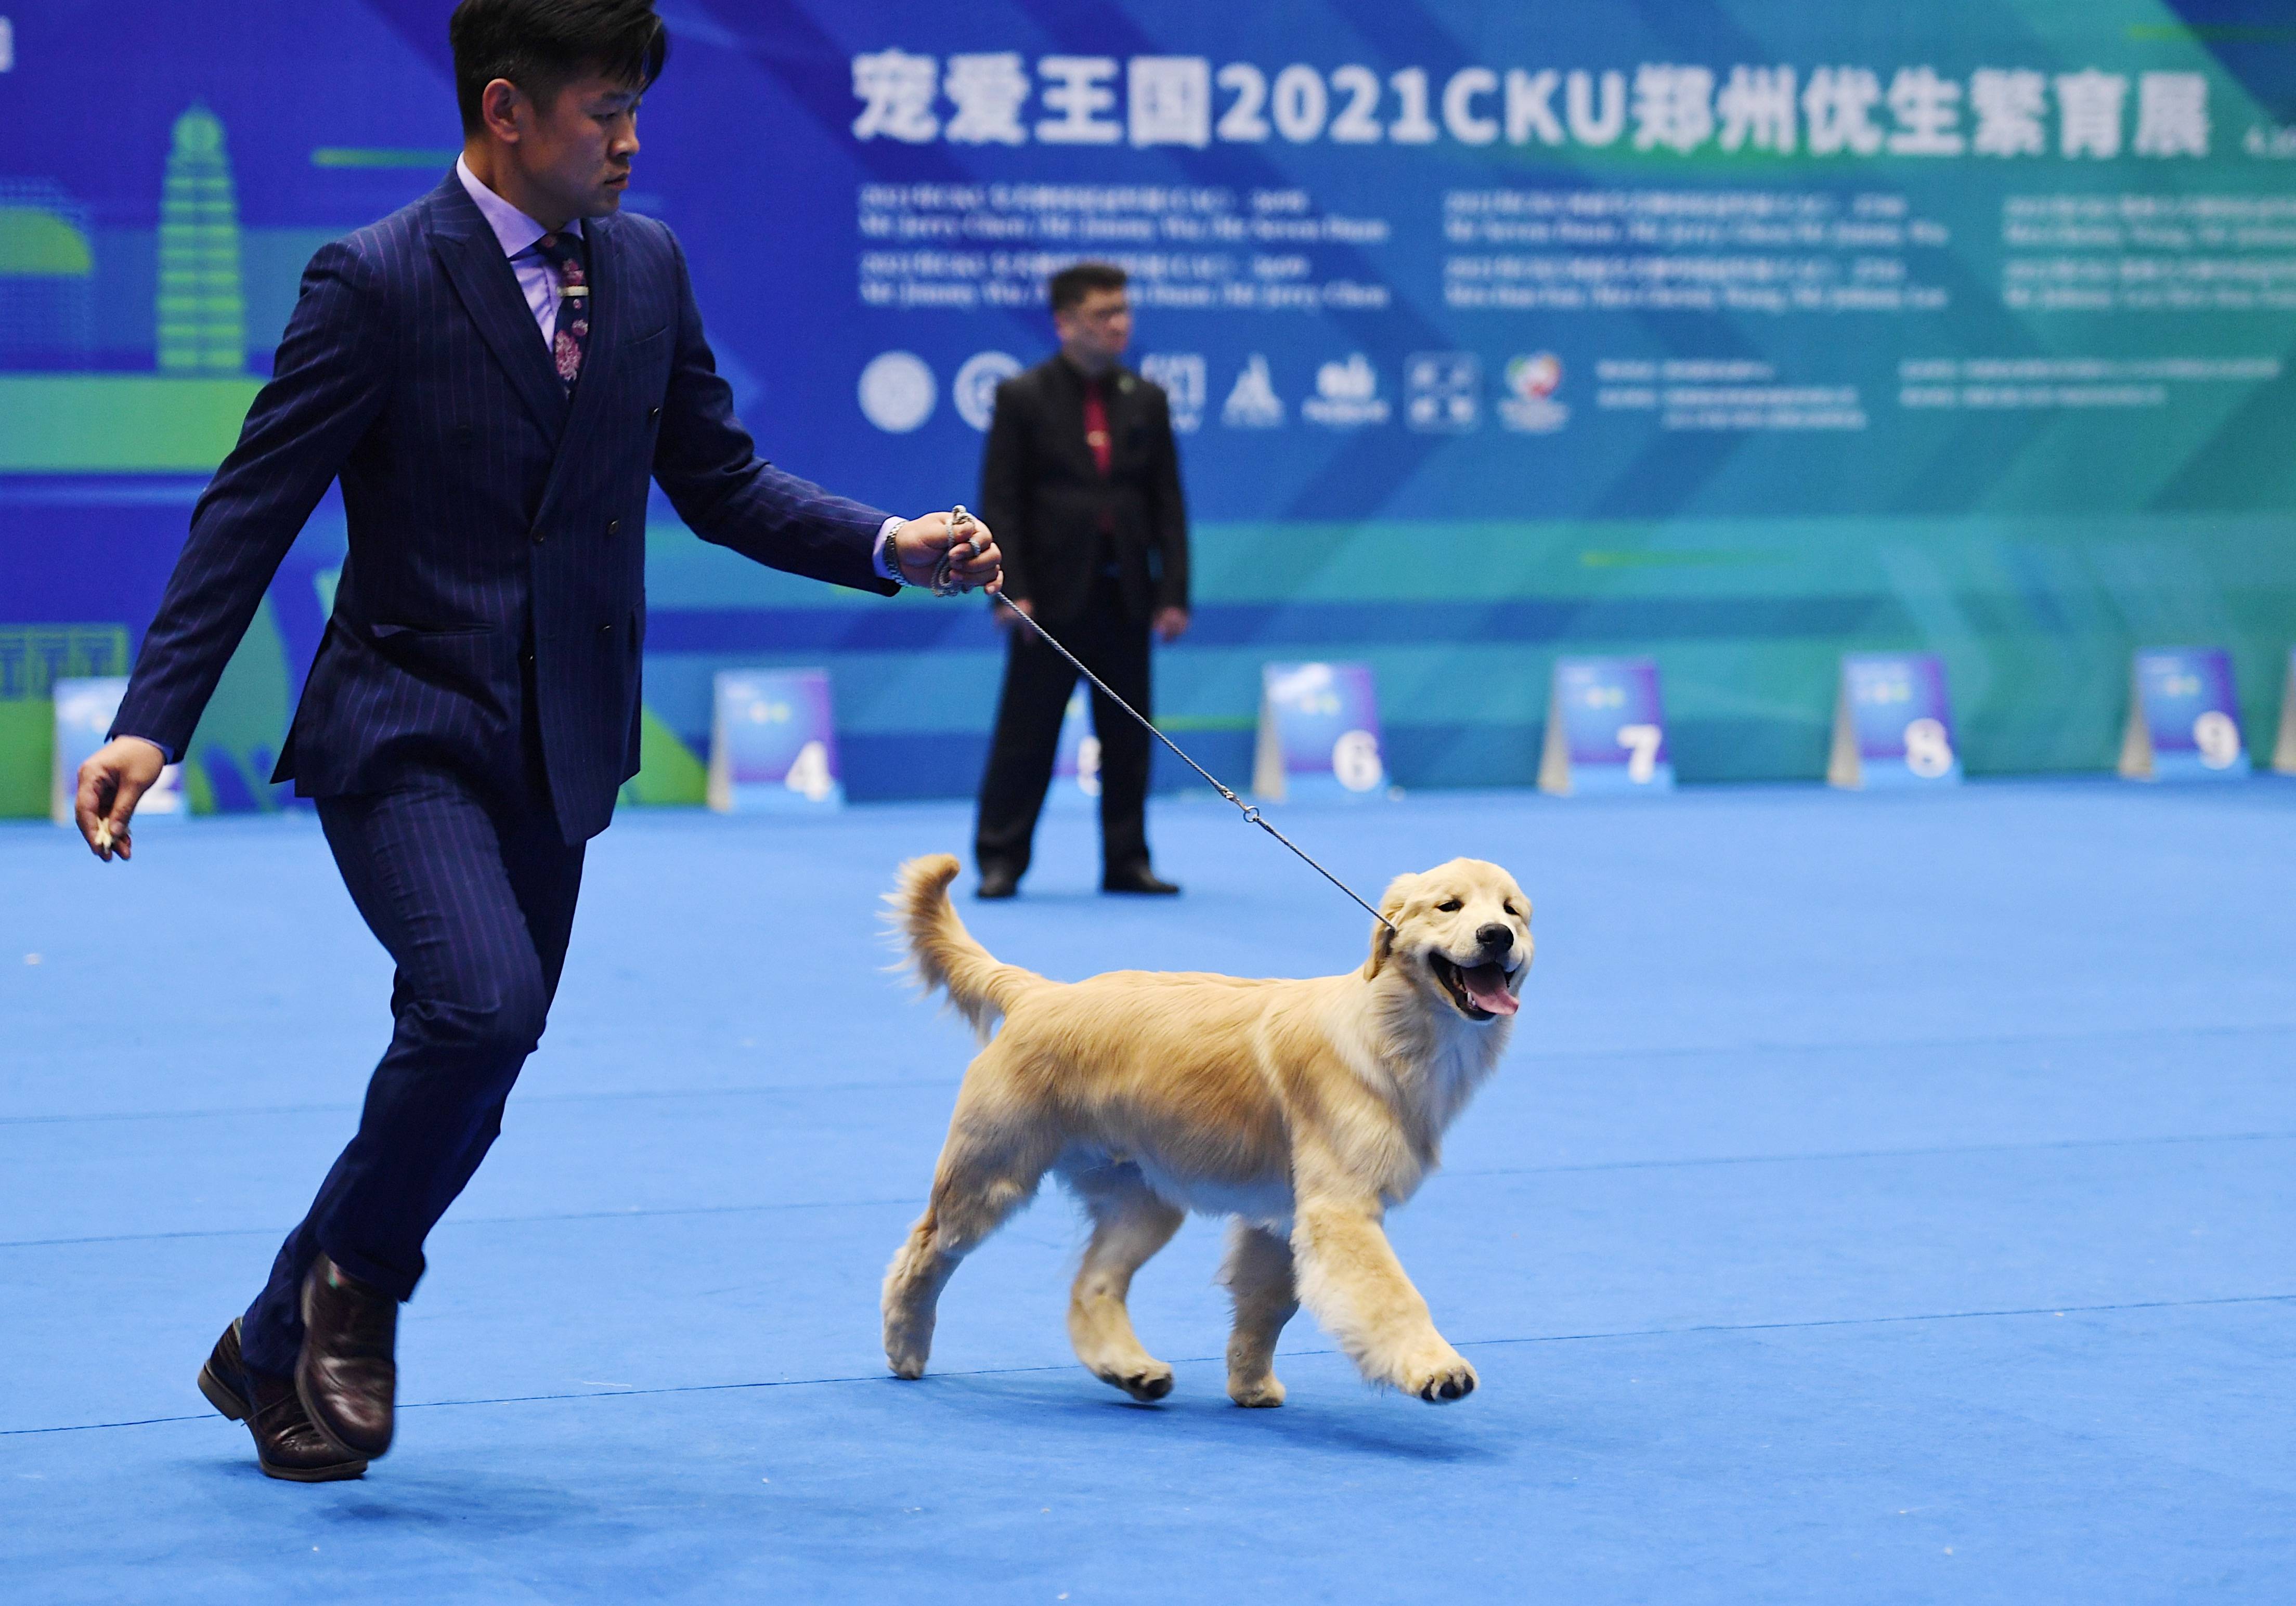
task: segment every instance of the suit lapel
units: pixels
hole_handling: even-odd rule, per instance
[[[431,246],[463,306],[524,404],[554,442],[562,434],[568,410],[563,389],[514,274],[494,233],[453,174],[433,195]]]

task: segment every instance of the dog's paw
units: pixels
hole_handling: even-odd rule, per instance
[[[1121,1370],[1095,1371],[1101,1381],[1122,1390],[1137,1402],[1151,1403],[1162,1399],[1170,1393],[1174,1385],[1174,1375],[1170,1367],[1160,1362],[1151,1362]]]
[[[1249,1408],[1272,1408],[1281,1406],[1286,1401],[1287,1390],[1280,1381],[1271,1375],[1252,1381],[1231,1381],[1228,1392],[1232,1400],[1237,1405]]]
[[[1414,1374],[1408,1382],[1408,1390],[1429,1404],[1447,1404],[1464,1397],[1476,1389],[1479,1380],[1474,1367],[1455,1353],[1446,1362]]]
[[[895,1376],[914,1381],[925,1374],[930,1354],[931,1332],[929,1326],[920,1334],[913,1325],[888,1320],[884,1331],[884,1347],[889,1366]]]

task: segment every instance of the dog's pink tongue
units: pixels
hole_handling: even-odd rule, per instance
[[[1518,1001],[1507,987],[1505,972],[1498,964],[1492,963],[1460,970],[1462,981],[1470,997],[1477,1006],[1493,1014],[1512,1015],[1518,1011]]]

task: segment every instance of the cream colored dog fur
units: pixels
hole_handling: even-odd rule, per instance
[[[1234,1300],[1227,1390],[1239,1405],[1275,1406],[1285,1395],[1271,1367],[1279,1331],[1303,1303],[1371,1381],[1446,1403],[1474,1389],[1477,1372],[1441,1336],[1382,1230],[1385,1209],[1409,1199],[1438,1163],[1441,1135],[1502,1055],[1532,952],[1529,899],[1498,865],[1464,858],[1397,880],[1385,890],[1368,960],[1359,971],[1313,979],[1243,979],[1209,974],[1119,971],[1066,985],[997,961],[968,933],[947,897],[958,861],[941,855],[908,862],[887,903],[922,984],[943,988],[986,1043],[965,1073],[925,1212],[893,1258],[883,1288],[884,1344],[891,1370],[914,1380],[927,1367],[939,1295],[955,1267],[1054,1172],[1081,1199],[1094,1226],[1070,1300],[1069,1328],[1077,1356],[1095,1376],[1144,1401],[1168,1393],[1173,1372],[1139,1344],[1125,1306],[1134,1273],[1173,1236],[1189,1209],[1233,1217],[1222,1279]]]

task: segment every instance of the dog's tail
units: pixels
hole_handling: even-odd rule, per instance
[[[1044,979],[1027,970],[998,962],[969,933],[951,905],[947,889],[960,871],[955,856],[941,853],[909,860],[899,868],[895,889],[886,897],[887,922],[908,952],[906,965],[927,992],[941,987],[983,1042],[1013,1002],[1032,984],[1042,984]]]

